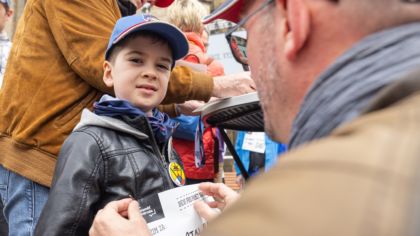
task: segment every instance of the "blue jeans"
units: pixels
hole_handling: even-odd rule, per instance
[[[47,200],[49,189],[17,174],[6,169],[0,164],[0,196],[4,206],[3,212],[9,227],[9,236],[30,236],[32,235],[42,210]]]

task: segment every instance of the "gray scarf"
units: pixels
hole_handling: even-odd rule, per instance
[[[420,67],[420,23],[412,23],[374,34],[362,40],[343,55],[325,72],[315,82],[305,97],[300,110],[293,124],[289,146],[290,150],[307,142],[327,136],[336,128],[360,115],[378,91],[402,77],[406,74]]]

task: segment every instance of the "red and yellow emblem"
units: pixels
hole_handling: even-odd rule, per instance
[[[175,184],[178,186],[184,186],[186,182],[185,174],[183,169],[179,164],[175,162],[171,162],[168,167],[168,169],[169,175],[174,184]]]

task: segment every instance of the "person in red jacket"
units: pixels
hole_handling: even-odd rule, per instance
[[[183,162],[187,179],[187,184],[192,184],[207,181],[212,181],[221,182],[223,163],[223,143],[217,129],[213,128],[209,128],[197,129],[201,131],[196,136],[196,129],[200,124],[199,117],[183,116],[173,119],[179,122],[178,131],[174,133],[173,145],[175,150],[180,156]],[[204,65],[203,69],[211,76],[219,76],[224,75],[224,69],[222,65],[206,54],[207,50],[202,37],[205,32],[203,23],[201,21],[207,12],[198,0],[178,0],[167,9],[167,20],[181,29],[187,38],[189,45],[189,51],[184,61],[191,63]]]

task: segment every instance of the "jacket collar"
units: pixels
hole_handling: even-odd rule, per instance
[[[77,130],[88,125],[102,127],[133,135],[137,138],[142,139],[146,139],[150,138],[144,133],[121,120],[110,117],[97,115],[87,109],[84,109],[82,113],[81,119],[80,121],[74,129],[75,130]]]
[[[395,82],[391,84],[379,92],[374,98],[369,106],[364,110],[364,114],[380,110],[388,107],[393,105],[398,102],[416,93],[420,93],[420,70],[416,70],[406,76],[402,79]]]

